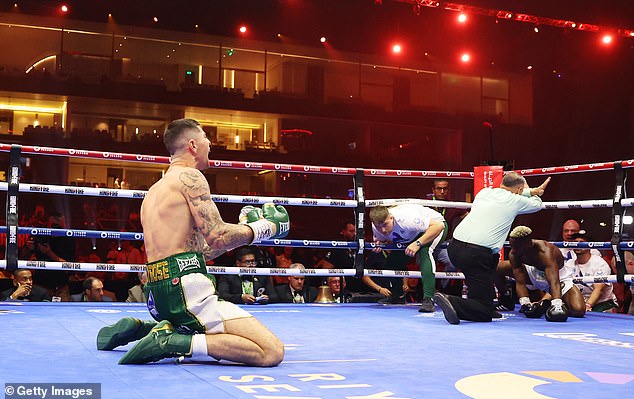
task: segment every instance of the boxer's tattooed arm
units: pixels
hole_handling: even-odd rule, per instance
[[[189,204],[195,223],[196,234],[200,234],[209,247],[205,256],[208,259],[213,259],[223,252],[251,242],[253,233],[248,226],[229,224],[224,222],[215,204],[212,200],[208,183],[200,171],[194,170],[181,173],[180,179],[184,187],[183,192]]]
[[[222,249],[213,249],[208,245],[206,245],[203,249],[203,255],[205,260],[212,260],[218,257],[226,252],[228,250]]]

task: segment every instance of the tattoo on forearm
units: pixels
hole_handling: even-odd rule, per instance
[[[224,223],[216,206],[211,199],[210,190],[207,182],[202,173],[195,171],[184,171],[179,177],[185,188],[183,193],[187,196],[192,208],[192,212],[197,224],[197,230],[201,235],[205,242],[209,244],[210,249],[209,257],[216,257],[228,250],[249,243],[252,236],[250,229],[243,226]],[[205,253],[206,259],[208,255]]]

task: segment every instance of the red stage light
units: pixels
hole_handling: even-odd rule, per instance
[[[466,63],[470,62],[471,58],[470,54],[466,53],[463,53],[460,57],[461,62]]]
[[[66,5],[62,5],[61,7],[61,11],[65,13],[68,12],[68,7]]]
[[[461,23],[465,23],[467,20],[467,15],[463,13],[460,13],[457,18],[458,22]]]
[[[603,44],[607,45],[612,43],[613,39],[612,35],[608,34],[605,35],[601,38]]]
[[[325,43],[327,39],[325,39],[327,38],[323,36],[320,38],[320,42],[323,43]]]
[[[240,25],[239,31],[244,34],[245,33],[247,32],[247,27],[243,25],[241,27]]]
[[[392,46],[392,52],[395,54],[400,54],[402,50],[402,49],[401,45],[397,43]]]

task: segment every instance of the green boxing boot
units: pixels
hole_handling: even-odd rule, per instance
[[[119,346],[125,345],[133,341],[139,340],[148,334],[153,327],[158,324],[154,321],[143,321],[139,319],[131,317],[124,317],[114,324],[104,327],[98,332],[97,339],[97,350],[111,350]]]
[[[171,323],[167,321],[161,321],[142,339],[123,356],[118,364],[145,364],[163,359],[191,355],[192,347],[192,335],[187,335],[181,334],[175,331]]]

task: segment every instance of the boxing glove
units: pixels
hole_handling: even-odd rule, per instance
[[[563,303],[561,299],[554,299],[551,305],[546,312],[546,317],[547,321],[556,322],[563,322],[567,321],[568,316],[566,307]]]
[[[281,205],[276,205],[272,203],[268,203],[263,205],[262,210],[264,219],[265,219],[275,224],[276,228],[276,233],[270,238],[282,238],[286,237],[290,229],[290,221],[288,213],[285,208]]]
[[[247,205],[242,208],[239,215],[239,224],[246,224],[250,222],[254,222],[259,220],[263,218],[262,209],[251,205]]]
[[[276,205],[272,203],[267,203],[263,205],[262,209],[255,207],[248,206],[244,207],[240,214],[241,220],[245,220],[247,225],[253,230],[254,236],[252,243],[257,243],[270,238],[284,238],[288,234],[290,227],[290,221],[288,213],[284,207],[280,205]]]
[[[526,318],[541,318],[547,310],[551,305],[550,300],[542,300],[542,301],[534,303],[525,304],[520,308],[520,312],[525,314]]]

